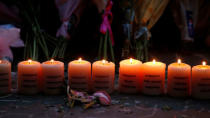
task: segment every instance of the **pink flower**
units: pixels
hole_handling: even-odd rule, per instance
[[[10,47],[23,47],[24,45],[23,41],[20,38],[20,29],[16,28],[4,28],[0,27],[0,58],[7,57],[11,58],[12,59],[13,59],[13,55],[11,51]]]
[[[100,102],[100,104],[105,105],[110,105],[111,103],[111,98],[109,94],[105,91],[98,91],[94,93],[93,96],[98,97]]]

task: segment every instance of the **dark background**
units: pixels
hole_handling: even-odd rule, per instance
[[[172,10],[171,5],[174,5],[172,0],[168,5],[163,14],[158,21],[151,30],[152,37],[149,42],[149,52],[150,59],[157,55],[155,54],[161,53],[159,54],[166,53],[174,53],[177,55],[191,55],[196,52],[201,53],[209,53],[209,48],[205,41],[205,36],[196,38],[194,43],[186,43],[181,40],[181,34],[176,24],[172,15]],[[96,58],[98,53],[98,49],[100,37],[99,29],[101,21],[102,21],[101,16],[98,12],[96,6],[93,4],[88,4],[84,11],[78,26],[75,31],[71,38],[68,42],[68,47],[66,51],[66,55],[64,60],[68,62],[70,60],[77,59],[78,57],[82,57],[93,62]],[[40,22],[41,28],[53,36],[55,36],[57,30],[61,24],[59,17],[58,12],[53,0],[37,0],[35,5],[41,4]],[[123,12],[119,10],[119,4],[117,0],[113,0],[114,4],[112,11],[114,16],[112,25],[112,29],[114,34],[115,45],[114,47],[115,53],[115,57],[118,63],[121,59],[121,51],[123,44],[124,38],[122,34],[122,25],[121,27],[123,16]],[[13,49],[14,59],[17,63],[19,60],[23,60],[22,56],[23,52],[23,48],[15,49],[17,48]],[[13,2],[5,0],[1,1],[9,6],[13,5]],[[18,26],[22,27],[20,26],[25,22],[21,22]],[[207,0],[206,3],[209,4],[209,1]]]

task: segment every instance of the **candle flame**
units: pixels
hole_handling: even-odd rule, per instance
[[[104,65],[106,62],[106,60],[103,59],[102,62]]]
[[[1,63],[2,63],[1,59],[0,62]]]
[[[157,63],[156,62],[155,58],[154,60],[153,58],[153,64]]]
[[[50,61],[51,65],[54,61],[54,59],[51,59]]]
[[[32,62],[31,58],[30,60],[29,58],[28,63],[31,64]]]
[[[203,60],[202,65],[205,66],[206,64],[205,60],[204,62]]]
[[[79,58],[78,61],[81,62],[82,60],[82,58]]]
[[[130,62],[132,65],[133,60],[134,59],[130,58]]]
[[[178,64],[182,63],[181,62],[181,59],[178,59]]]

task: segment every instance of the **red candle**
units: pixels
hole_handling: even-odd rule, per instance
[[[7,94],[11,92],[11,63],[7,61],[3,60],[0,60],[0,95],[2,95]]]
[[[41,67],[40,63],[36,61],[29,60],[27,61],[23,61],[18,64],[18,91],[19,93],[29,95],[36,94],[40,91],[42,87],[41,72]]]

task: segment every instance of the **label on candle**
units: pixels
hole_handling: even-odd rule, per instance
[[[8,92],[9,90],[9,78],[5,76],[8,76],[8,74],[3,74],[3,76],[0,76],[0,94],[3,94]]]
[[[47,89],[60,89],[62,86],[63,82],[62,79],[63,81],[62,75],[48,75],[50,76],[46,76],[46,79],[45,84],[47,85],[45,85]]]
[[[176,87],[172,88],[176,91],[181,91],[179,92],[183,91],[187,91],[187,88],[186,87],[180,88],[174,88]]]
[[[21,84],[22,82],[22,87],[27,88],[25,89],[30,88],[37,88],[38,86],[37,87],[38,83],[38,79],[37,81],[38,77],[37,79],[38,75],[36,74],[22,74],[22,79],[20,80],[22,80]]]
[[[199,91],[203,93],[209,94],[210,92],[210,78],[201,78],[199,82],[197,84]]]
[[[58,79],[63,77],[60,75],[56,75],[54,76],[47,76],[48,79]]]
[[[0,88],[4,88],[2,89],[7,88],[9,87],[9,76],[8,78],[9,74],[7,73],[0,73]]]
[[[3,76],[8,75],[8,73],[0,73],[0,77]]]
[[[180,77],[177,76],[173,77],[175,80],[188,80],[188,77]]]
[[[109,79],[111,77],[107,75],[95,75],[94,86],[95,89],[98,90],[105,90],[110,88],[110,83],[111,83]]]
[[[138,81],[136,79],[136,75],[126,74],[122,74],[122,78],[125,78],[123,79],[122,79],[121,83],[121,87],[126,88],[124,89],[129,89],[136,90],[137,88]]]
[[[149,90],[153,90],[161,92],[159,91],[161,91],[162,83],[162,78],[161,80],[160,75],[145,75],[144,78],[143,84],[144,90],[148,89]]]
[[[187,81],[188,83],[188,77],[184,77],[174,76],[172,80],[171,79],[172,85],[171,85],[173,89],[174,90],[180,92],[188,92],[188,86]]]
[[[130,85],[122,84],[122,87],[134,89],[138,88],[134,85]]]
[[[0,83],[7,81],[8,81],[8,78],[4,78],[6,77],[2,78],[0,76]]]
[[[160,75],[145,75],[145,77],[152,77],[153,78],[160,77]]]
[[[85,76],[71,76],[70,79],[71,77],[70,82],[70,87],[73,89],[80,90],[84,91],[87,90],[88,86],[87,80],[89,79]]]
[[[123,74],[124,77],[136,77],[136,75]]]

